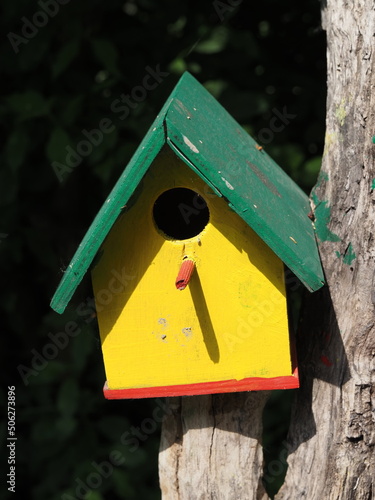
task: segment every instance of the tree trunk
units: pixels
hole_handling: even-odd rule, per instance
[[[163,423],[159,460],[160,484],[164,500],[244,499],[249,500],[267,499],[261,480],[263,459],[261,442],[262,428],[262,411],[268,395],[266,391],[225,394],[176,398],[169,400],[170,409]]]
[[[321,174],[312,194],[320,252],[332,303],[326,291],[311,297],[300,334],[300,369],[303,379],[289,434],[289,467],[285,483],[276,498],[281,500],[301,498],[312,499],[375,499],[375,493],[375,281],[375,247],[373,234],[375,221],[375,145],[371,142],[375,131],[375,2],[367,0],[329,0],[323,8],[323,24],[327,33],[328,53],[328,88],[325,147]]]
[[[375,131],[375,3],[371,0],[329,0],[323,7],[323,18],[328,44],[328,88],[325,150],[321,174],[312,195],[319,246],[328,288],[307,297],[297,341],[301,380],[288,438],[281,461],[289,453],[286,481],[277,496],[277,500],[375,499],[375,247],[373,234],[375,223],[375,145],[371,142]],[[248,393],[180,398],[171,401],[171,410],[163,424],[160,459],[160,481],[164,500],[229,499],[246,500],[267,498],[262,485],[261,415],[268,393]],[[272,477],[272,468],[265,473]]]

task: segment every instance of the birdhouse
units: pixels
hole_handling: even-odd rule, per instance
[[[298,375],[292,338],[289,332],[284,274],[284,263],[310,291],[318,290],[324,283],[307,196],[201,85],[187,72],[180,80],[93,222],[67,269],[51,303],[52,308],[61,314],[85,274],[90,268],[107,380],[104,387],[104,396],[110,399],[186,395],[298,387]]]

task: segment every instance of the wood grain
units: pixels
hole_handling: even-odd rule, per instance
[[[172,500],[188,499],[193,500],[224,500],[233,499],[262,500],[268,498],[261,483],[262,461],[261,435],[262,429],[260,417],[268,394],[265,390],[257,392],[232,394],[227,395],[199,396],[180,398],[171,398],[169,402],[171,413],[165,417],[160,445],[159,464],[160,485],[163,499]]]
[[[327,32],[328,48],[328,92],[325,149],[321,174],[312,196],[315,214],[319,246],[329,290],[311,297],[305,311],[303,327],[299,340],[302,382],[289,436],[289,444],[291,452],[285,485],[277,496],[277,500],[311,499],[370,500],[375,498],[375,323],[373,295],[374,291],[375,250],[374,243],[375,198],[373,187],[375,173],[373,136],[375,129],[375,66],[374,59],[375,37],[375,3],[358,0],[347,2],[329,0],[323,10],[324,26]]]

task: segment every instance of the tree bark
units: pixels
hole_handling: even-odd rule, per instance
[[[375,145],[371,142],[375,131],[375,2],[366,0],[329,0],[323,7],[323,26],[327,33],[328,89],[325,146],[321,174],[312,194],[320,253],[329,289],[312,296],[305,312],[299,339],[300,369],[303,379],[291,424],[287,446],[290,453],[286,480],[276,498],[281,500],[301,498],[312,499],[375,499],[375,493],[375,281],[375,248],[373,235],[375,219]]]
[[[373,234],[375,223],[375,145],[371,142],[375,131],[375,4],[373,0],[328,0],[323,6],[323,25],[327,33],[328,87],[325,147],[321,174],[312,194],[316,229],[321,257],[328,285],[325,289],[307,297],[297,342],[301,380],[288,437],[280,461],[289,453],[287,478],[276,500],[318,500],[375,499],[375,247]],[[163,500],[233,499],[246,500],[267,498],[262,483],[261,416],[268,393],[259,392],[171,399],[171,410],[163,424],[159,469]],[[272,477],[272,468],[264,472]]]

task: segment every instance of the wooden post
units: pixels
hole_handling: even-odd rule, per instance
[[[170,412],[164,419],[160,448],[159,463],[160,484],[163,500],[204,500],[208,498],[225,500],[232,499],[260,500],[267,498],[261,481],[263,458],[261,441],[262,431],[262,411],[268,395],[267,391],[174,398],[169,399]]]

